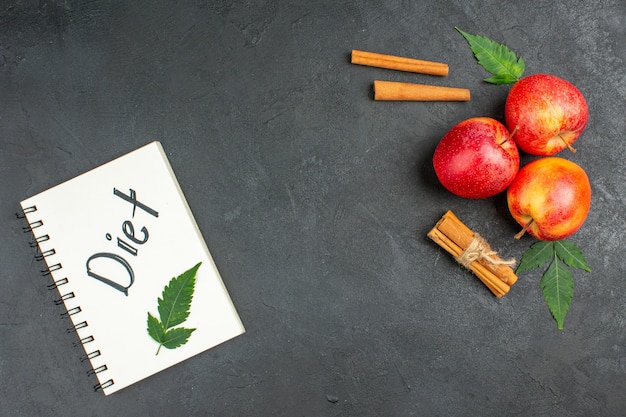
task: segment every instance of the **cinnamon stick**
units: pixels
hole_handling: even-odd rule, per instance
[[[351,63],[355,64],[388,69],[411,72],[441,76],[447,76],[449,71],[448,65],[444,63],[435,62],[397,56],[357,50],[352,50]]]
[[[385,101],[470,101],[470,89],[407,83],[376,80],[374,83],[374,99]]]
[[[428,234],[431,239],[455,258],[460,263],[472,271],[487,287],[496,297],[502,297],[518,279],[511,267],[515,260],[502,260],[477,233],[475,233],[459,220],[452,212],[448,210]]]
[[[460,248],[464,250],[468,248],[475,237],[475,233],[463,223],[450,211],[442,217],[438,225],[438,229],[459,245]],[[510,263],[504,262],[494,251],[492,257],[492,262],[490,262],[484,257],[478,259],[478,262],[482,264],[489,269],[503,281],[510,286],[514,284],[517,280],[517,276],[509,266]],[[491,248],[487,247],[483,251],[491,252]]]

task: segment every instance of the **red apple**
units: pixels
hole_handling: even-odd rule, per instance
[[[538,239],[549,241],[564,239],[577,231],[583,224],[589,211],[591,200],[591,186],[587,175],[581,167],[574,163],[565,159],[556,157],[548,157],[535,160],[522,167],[507,191],[508,207],[513,217],[524,228],[516,235],[518,239],[526,232]]]
[[[572,145],[579,137],[588,122],[588,107],[585,99],[580,91],[571,83],[561,78],[546,74],[534,74],[521,79],[512,86],[506,100],[504,113],[507,127],[511,130],[518,128],[515,137],[515,141],[521,150],[532,155],[548,156],[553,155],[566,148],[575,151]]]
[[[456,195],[467,198],[484,198],[493,196],[505,190],[508,185],[512,182],[519,169],[520,161],[518,149],[507,128],[497,120],[486,117],[478,117],[465,120],[457,124],[444,135],[434,152],[433,163],[437,177],[445,188]]]

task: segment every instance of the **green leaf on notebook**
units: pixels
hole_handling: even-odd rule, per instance
[[[180,275],[171,279],[162,292],[162,297],[158,299],[158,306],[159,318],[157,318],[148,311],[147,328],[148,333],[155,341],[159,343],[159,347],[156,354],[158,354],[162,346],[169,349],[174,349],[186,343],[195,329],[191,329],[182,327],[175,327],[185,322],[189,316],[195,285],[195,279],[197,271],[201,264],[200,262],[193,267]]]
[[[162,343],[163,346],[169,349],[173,349],[178,347],[186,343],[191,335],[195,329],[191,329],[179,327],[168,330],[165,334]]]
[[[523,75],[525,68],[525,63],[522,57],[517,58],[516,54],[506,46],[483,36],[469,34],[456,27],[455,28],[466,40],[479,64],[488,72],[493,76],[483,80],[493,84],[511,84],[519,80]]]
[[[155,340],[160,343],[161,340],[163,340],[165,334],[165,330],[159,319],[155,318],[152,314],[148,313],[148,332],[151,337]]]

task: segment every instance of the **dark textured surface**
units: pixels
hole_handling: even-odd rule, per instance
[[[0,4],[0,174],[1,178],[0,407],[2,416],[374,416],[617,416],[626,414],[625,188],[626,6],[623,0],[561,1],[264,1],[252,2],[217,0],[155,1],[22,0]],[[243,336],[109,397],[93,392],[91,379],[58,308],[15,216],[20,200],[153,140],[162,141],[248,332]],[[501,117],[508,87],[483,84],[484,74],[454,26],[501,41],[527,59],[527,74],[547,71],[576,83],[590,103],[590,122],[574,154],[562,154],[587,169],[594,192],[590,218],[572,240],[584,249],[593,273],[575,272],[576,292],[562,332],[558,331],[541,296],[538,273],[525,273],[507,296],[499,300],[424,236],[445,210],[451,209],[504,255],[520,257],[533,239],[513,240],[518,227],[509,216],[503,196],[477,201],[455,198],[437,184],[430,162],[436,142],[453,124],[471,116]],[[473,90],[470,103],[382,103],[371,100],[371,85],[374,78],[465,87]],[[446,79],[349,65],[350,49],[362,49],[448,62],[452,71]]]

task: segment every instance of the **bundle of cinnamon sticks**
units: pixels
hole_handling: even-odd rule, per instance
[[[374,84],[374,99],[386,101],[470,101],[470,89],[388,81],[376,80]],[[440,76],[447,76],[449,72],[448,64],[404,57],[357,50],[352,50],[351,62],[354,64],[403,71]]]
[[[453,256],[459,263],[473,272],[488,288],[496,297],[501,297],[509,292],[510,288],[517,280],[517,276],[511,267],[515,264],[515,260],[503,260],[497,254],[480,235],[474,232],[459,220],[452,212],[448,210],[428,234],[431,239]]]

